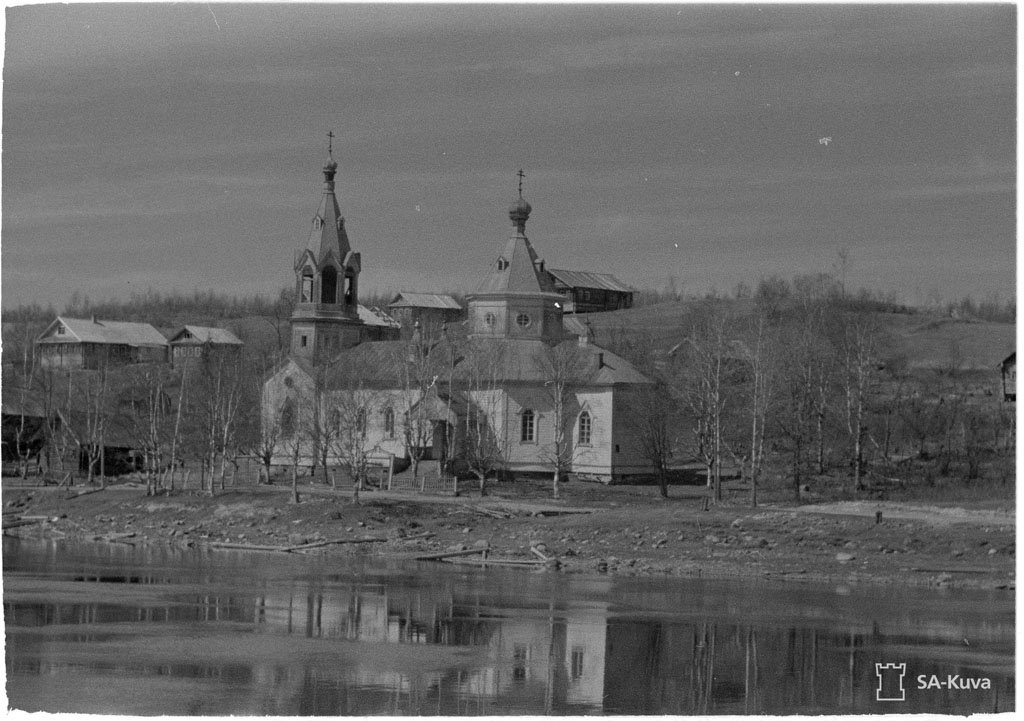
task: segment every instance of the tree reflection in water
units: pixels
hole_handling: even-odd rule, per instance
[[[1014,708],[1013,595],[916,591],[897,601],[881,593],[779,585],[569,577],[513,571],[488,572],[436,565],[357,564],[339,573],[337,561],[146,549],[75,548],[59,554],[43,545],[4,543],[8,692],[12,707],[28,710],[161,714],[385,715],[618,714],[752,714],[1006,711]],[[907,662],[906,702],[896,707],[875,700],[875,662]],[[991,690],[917,690],[915,678],[924,674],[990,677]]]

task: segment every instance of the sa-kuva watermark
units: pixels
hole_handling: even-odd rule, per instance
[[[906,692],[904,682],[906,674],[906,663],[875,663],[877,680],[876,701],[906,701]],[[992,688],[990,679],[986,677],[966,677],[959,674],[949,674],[942,676],[935,674],[921,674],[916,677],[916,690],[950,690],[959,691],[988,690]]]

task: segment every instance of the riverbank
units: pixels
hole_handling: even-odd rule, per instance
[[[802,582],[864,583],[1015,590],[1015,514],[1011,504],[971,503],[954,507],[867,501],[795,505],[776,502],[752,508],[738,495],[704,510],[704,488],[672,487],[670,499],[661,499],[654,487],[567,484],[561,501],[550,500],[548,484],[519,482],[497,487],[485,498],[470,490],[467,495],[427,497],[409,493],[362,492],[357,505],[351,493],[317,485],[300,485],[301,503],[292,504],[289,486],[257,486],[208,496],[184,494],[149,497],[137,485],[113,486],[106,489],[4,488],[4,511],[33,523],[4,531],[25,536],[220,547],[292,548],[292,552],[375,555],[410,558],[487,546],[489,557],[553,571],[575,573],[719,578],[760,577]],[[479,563],[480,554],[468,554],[451,559]]]

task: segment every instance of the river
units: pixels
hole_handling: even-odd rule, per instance
[[[28,711],[153,715],[394,715],[959,713],[1014,710],[1014,592],[619,577],[589,577],[517,570],[483,570],[467,566],[179,548],[167,545],[94,544],[3,538],[4,610],[8,706]]]

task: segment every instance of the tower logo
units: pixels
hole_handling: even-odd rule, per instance
[[[906,671],[906,663],[876,663],[875,666],[878,679],[878,686],[876,692],[876,701],[905,701],[904,679]]]

